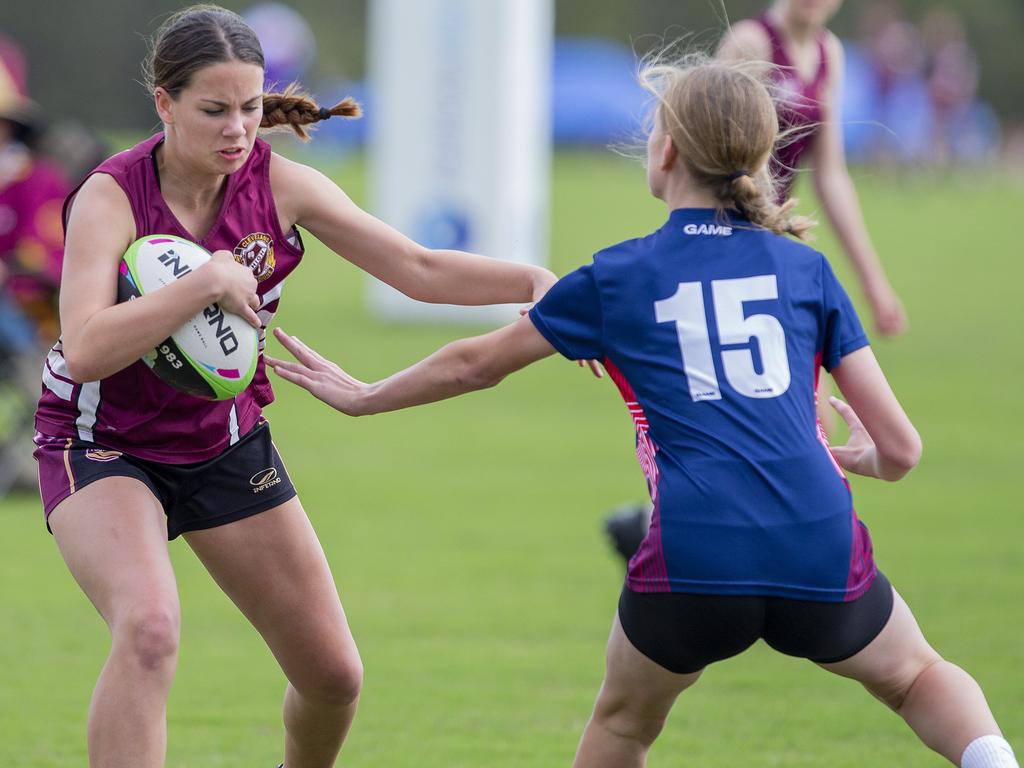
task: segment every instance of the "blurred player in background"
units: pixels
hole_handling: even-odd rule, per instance
[[[262,2],[247,8],[241,15],[260,40],[265,60],[265,87],[268,91],[281,88],[290,83],[302,80],[316,57],[316,41],[311,28],[303,16],[293,8],[281,2]]]
[[[14,484],[35,489],[35,467],[29,456],[32,407],[39,391],[39,371],[46,350],[58,336],[57,295],[61,269],[63,242],[60,220],[61,205],[69,187],[61,170],[37,152],[44,126],[41,108],[28,98],[26,61],[19,48],[11,41],[0,37],[0,399],[8,401],[2,411],[11,415],[0,427],[0,497]]]
[[[770,62],[781,133],[791,132],[772,155],[771,171],[778,184],[779,200],[788,200],[797,170],[806,164],[822,206],[843,249],[854,268],[870,306],[876,331],[884,336],[898,335],[906,329],[906,318],[901,302],[890,284],[868,234],[844,157],[839,103],[843,77],[843,49],[840,40],[825,27],[841,6],[841,0],[778,0],[760,17],[735,23],[724,38],[717,54],[720,58]]]
[[[901,301],[890,284],[868,234],[844,156],[841,119],[838,108],[843,76],[843,49],[840,40],[825,27],[839,8],[842,0],[776,0],[763,15],[734,24],[721,43],[718,54],[721,59],[769,62],[782,139],[770,158],[770,171],[777,183],[778,202],[789,198],[797,171],[804,165],[809,169],[816,193],[846,256],[852,264],[872,311],[875,331],[884,336],[899,335],[906,329],[907,321]],[[650,506],[642,502],[613,509],[605,520],[605,528],[614,549],[628,562],[645,537],[650,518]],[[834,425],[834,418],[826,405],[829,387],[825,376],[819,384],[819,415],[826,429]]]
[[[204,401],[178,391],[158,379],[140,359],[193,315],[215,302],[263,330],[278,309],[285,280],[305,255],[299,226],[364,270],[412,297],[429,302],[459,304],[526,302],[538,299],[555,280],[550,271],[459,252],[426,249],[359,209],[332,181],[314,169],[282,158],[255,134],[260,127],[282,126],[307,139],[306,126],[337,116],[358,116],[360,107],[349,98],[327,109],[295,88],[265,94],[263,53],[254,31],[234,12],[206,4],[185,9],[169,18],[156,35],[145,73],[163,131],[104,162],[68,197],[65,207],[66,246],[60,300],[62,336],[47,357],[35,424],[43,511],[69,570],[108,625],[112,645],[90,704],[88,734],[90,766],[162,767],[166,750],[166,704],[178,656],[180,605],[167,542],[181,534],[215,580],[261,634],[288,679],[284,700],[285,764],[290,768],[326,768],[333,765],[356,711],[363,668],[324,553],[270,436],[262,410],[274,397],[260,357],[252,384],[232,400]],[[177,234],[212,251],[211,261],[160,290],[118,305],[115,292],[122,255],[135,239],[152,234]]]
[[[925,744],[962,768],[1019,768],[975,680],[930,648],[908,607],[875,565],[868,529],[858,520],[844,471],[897,481],[917,464],[921,441],[885,379],[851,303],[823,255],[783,235],[804,236],[812,223],[777,205],[767,162],[779,131],[775,107],[767,87],[748,63],[695,61],[646,67],[641,79],[659,100],[647,148],[648,188],[669,207],[668,222],[655,233],[613,246],[562,279],[520,321],[484,336],[454,342],[408,369],[373,384],[362,383],[279,329],[274,332],[297,361],[267,360],[275,372],[343,412],[358,415],[401,409],[497,384],[505,375],[556,352],[574,360],[601,359],[635,420],[637,454],[655,507],[651,530],[629,568],[609,640],[605,678],[575,758],[578,768],[635,768],[642,766],[679,693],[695,683],[706,666],[744,651],[760,638],[781,652],[813,661],[835,674],[855,679],[900,714]],[[821,366],[831,372],[848,402],[832,401],[851,429],[849,443],[830,451],[816,429],[815,390]]]

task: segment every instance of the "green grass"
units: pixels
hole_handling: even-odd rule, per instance
[[[347,766],[568,766],[603,672],[603,648],[621,581],[621,569],[600,535],[599,518],[610,505],[642,497],[644,483],[632,455],[632,430],[614,388],[553,357],[486,392],[408,412],[355,420],[334,414],[303,393],[281,384],[269,414],[279,446],[328,553],[367,671],[362,707],[340,763]],[[1015,389],[1024,369],[1013,313],[1024,272],[1010,226],[1024,206],[1024,189],[1000,178],[924,177],[908,181],[865,172],[857,180],[867,220],[912,321],[907,336],[875,347],[893,384],[926,441],[924,461],[910,477],[897,485],[854,479],[858,511],[872,528],[879,562],[910,603],[934,646],[977,676],[1012,742],[1024,751],[1024,629],[1022,521],[1014,445],[1021,410]],[[920,747],[903,723],[852,683],[760,647],[714,668],[679,703],[649,762],[650,766],[940,766],[944,761]],[[86,710],[93,683],[107,651],[104,626],[65,569],[32,496],[0,501],[0,760],[9,768],[83,766]],[[280,759],[282,677],[258,637],[222,595],[181,541],[171,545],[183,603],[182,657],[169,708],[169,767],[266,766]],[[409,364],[467,329],[379,325],[364,310],[362,274],[311,242],[307,262],[288,283],[279,323],[367,379]],[[665,215],[659,204],[645,197],[642,170],[609,155],[561,154],[556,161],[553,196],[553,262],[563,273],[606,244],[652,230]],[[359,163],[338,168],[337,177],[358,201],[363,199]],[[825,233],[817,245],[836,253]]]

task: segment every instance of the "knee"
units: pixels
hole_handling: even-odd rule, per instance
[[[129,613],[114,629],[114,645],[133,659],[141,669],[147,672],[157,672],[175,666],[179,646],[180,622],[177,610],[171,607],[150,606]]]
[[[650,747],[661,732],[668,716],[660,711],[649,710],[640,704],[622,696],[601,695],[595,707],[593,718],[597,725],[618,737],[639,743],[645,747]]]
[[[297,691],[305,698],[333,706],[347,706],[357,701],[361,691],[363,680],[363,666],[361,660],[357,654],[350,657],[344,654],[339,654],[333,658],[322,661],[312,669],[304,682],[298,685],[293,684]]]
[[[939,665],[943,663],[943,658],[934,653],[913,660],[904,665],[901,669],[894,671],[892,675],[873,686],[871,692],[893,710],[899,714],[914,686]]]

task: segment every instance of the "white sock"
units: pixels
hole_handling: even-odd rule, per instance
[[[960,764],[961,768],[1019,768],[1012,749],[1008,742],[1000,736],[992,735],[987,735],[975,739],[967,747],[962,756]]]

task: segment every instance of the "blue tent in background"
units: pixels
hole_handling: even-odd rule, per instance
[[[555,44],[552,112],[554,141],[561,144],[603,144],[627,141],[640,135],[643,117],[652,97],[636,82],[637,58],[631,50],[605,40],[561,38]]]
[[[559,144],[604,144],[629,141],[638,135],[649,96],[636,82],[636,57],[628,48],[600,39],[558,38],[555,44],[553,60],[552,103],[552,124],[554,141]],[[357,121],[332,120],[317,127],[319,137],[331,140],[344,147],[354,147],[364,143],[374,116],[372,91],[364,81],[342,81],[320,84],[316,91],[320,102],[326,105],[335,103],[348,94],[363,104],[366,117]]]

